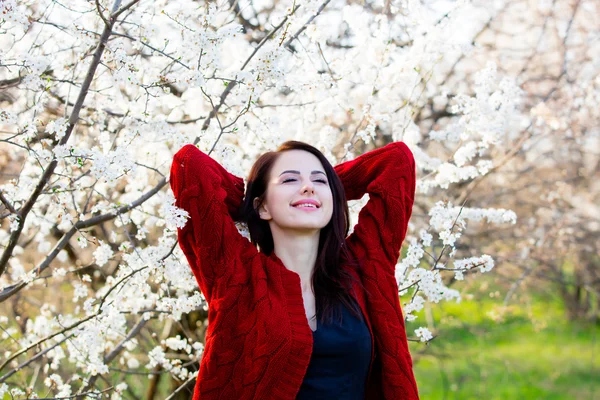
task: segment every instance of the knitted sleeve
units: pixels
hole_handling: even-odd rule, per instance
[[[174,156],[170,174],[170,184],[176,199],[176,206],[183,209],[189,213],[189,218],[184,227],[178,229],[178,240],[202,291],[206,299],[210,302],[214,285],[220,279],[233,273],[232,269],[240,267],[239,259],[241,254],[250,257],[258,252],[254,246],[240,234],[235,225],[232,215],[236,215],[244,195],[244,180],[231,174],[217,162],[190,143],[181,149]]]
[[[360,199],[365,193],[369,193],[369,201],[359,213],[359,219],[352,234],[345,240],[349,251],[361,261],[361,270],[363,285],[371,293],[369,309],[371,318],[375,325],[386,327],[377,331],[376,335],[381,342],[400,344],[392,346],[379,346],[378,353],[386,371],[382,376],[383,391],[386,398],[400,398],[408,400],[418,400],[418,390],[412,369],[412,359],[409,351],[404,320],[399,302],[398,289],[395,277],[395,266],[398,260],[400,249],[406,234],[414,200],[416,176],[415,163],[412,153],[404,143],[396,142],[364,154],[351,161],[340,164],[334,168],[342,180],[348,200]]]
[[[353,160],[338,165],[334,168],[343,183],[347,200],[356,200],[361,198],[365,193],[369,193],[369,200],[359,214],[358,223],[346,242],[351,252],[360,259],[377,260],[394,276],[395,266],[398,260],[401,246],[406,234],[414,200],[416,176],[415,163],[413,155],[409,148],[403,142],[395,142],[364,154]]]

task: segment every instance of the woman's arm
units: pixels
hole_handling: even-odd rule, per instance
[[[416,174],[414,157],[409,148],[403,142],[395,142],[366,153],[353,160],[335,166],[336,172],[341,179],[345,189],[347,200],[356,200],[361,198],[365,193],[369,193],[369,200],[359,214],[358,223],[346,242],[350,251],[359,259],[378,260],[393,276],[402,243],[405,237],[414,202]]]
[[[235,268],[240,268],[242,263],[238,262],[242,253],[246,259],[258,253],[255,247],[238,232],[232,217],[236,215],[244,195],[244,183],[242,179],[229,173],[217,162],[189,143],[175,154],[171,168],[170,184],[176,199],[176,206],[183,209],[189,213],[189,219],[183,228],[178,229],[178,240],[202,291],[209,302],[211,300],[213,287],[222,277],[232,274]]]
[[[398,260],[400,249],[406,234],[414,200],[416,176],[415,163],[412,153],[404,143],[396,142],[362,155],[353,160],[339,165],[335,168],[343,183],[348,200],[360,199],[365,193],[369,193],[369,201],[359,213],[359,220],[352,234],[345,240],[350,253],[361,261],[361,270],[363,284],[370,294],[370,319],[388,328],[379,331],[377,335],[386,336],[390,343],[396,343],[394,339],[400,339],[400,346],[392,346],[378,349],[385,370],[382,375],[385,387],[396,389],[389,392],[385,397],[418,400],[418,390],[412,369],[412,363],[406,335],[404,319],[399,302],[398,289],[395,277],[395,266]]]

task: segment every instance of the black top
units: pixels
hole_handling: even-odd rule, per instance
[[[307,371],[296,399],[301,400],[335,399],[356,400],[365,398],[365,387],[371,359],[371,336],[366,322],[357,318],[344,306],[342,310],[342,320],[341,324],[335,318],[332,324],[323,325],[317,320],[317,330],[313,332],[313,350]]]

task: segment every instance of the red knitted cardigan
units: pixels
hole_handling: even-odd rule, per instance
[[[286,268],[274,252],[269,257],[263,254],[239,233],[231,216],[241,204],[244,194],[244,180],[231,174],[218,163],[192,145],[186,145],[175,155],[171,169],[170,184],[176,198],[176,205],[188,212],[190,217],[185,226],[178,231],[179,242],[209,306],[209,324],[193,399],[294,399],[302,383],[312,352],[312,334],[305,315],[299,275]],[[395,276],[395,268],[412,210],[415,190],[415,164],[413,154],[403,142],[396,142],[364,154],[353,160],[337,165],[334,169],[342,181],[348,200],[360,199],[365,193],[369,193],[369,201],[360,212],[358,223],[346,240],[349,251],[362,262],[362,267],[353,273],[362,283],[369,296],[361,289],[355,287],[356,299],[364,314],[373,340],[373,351],[366,393],[366,399],[414,400],[418,398]]]

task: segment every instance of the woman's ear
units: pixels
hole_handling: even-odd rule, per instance
[[[264,220],[268,220],[272,219],[272,218],[263,200],[262,205],[258,197],[255,197],[253,201],[253,206],[259,215],[260,218]]]

